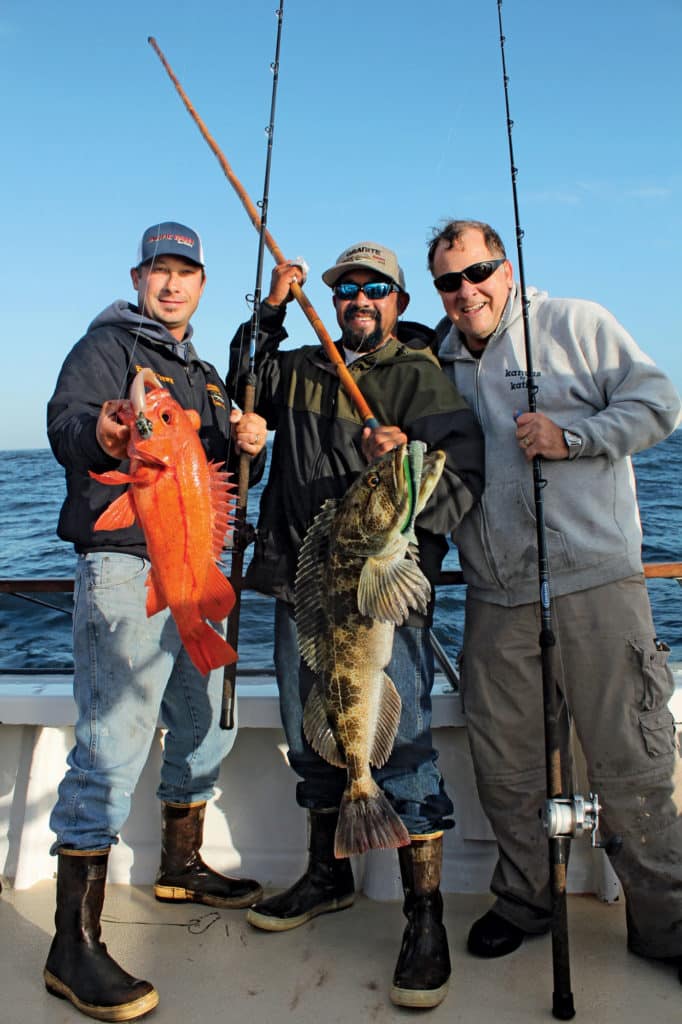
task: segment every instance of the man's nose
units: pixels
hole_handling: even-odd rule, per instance
[[[169,271],[166,276],[164,288],[175,291],[179,289],[182,279],[180,274],[175,271]]]
[[[459,297],[460,296],[466,297],[477,291],[477,285],[473,284],[465,278],[462,278],[460,286],[456,293]]]

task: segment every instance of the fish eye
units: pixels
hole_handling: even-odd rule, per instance
[[[379,486],[380,481],[380,477],[378,473],[374,473],[367,478],[367,482],[370,487],[374,489]]]
[[[160,418],[164,423],[168,424],[172,422],[172,417],[170,412],[166,411],[161,414]]]

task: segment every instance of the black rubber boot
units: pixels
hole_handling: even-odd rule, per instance
[[[439,887],[442,861],[442,833],[427,837],[411,836],[411,845],[397,849],[405,898],[403,908],[407,921],[390,993],[391,1001],[396,1005],[417,1008],[431,1008],[440,1004],[447,993],[451,969],[446,929],[443,924],[443,902]]]
[[[268,931],[285,931],[298,927],[318,915],[342,910],[351,906],[354,901],[354,880],[349,858],[334,858],[334,839],[338,815],[338,808],[330,811],[309,811],[309,858],[306,872],[292,887],[251,907],[245,916],[248,922],[257,928]]]
[[[480,918],[472,925],[468,936],[467,945],[468,951],[473,955],[483,958],[495,958],[505,956],[519,948],[526,934],[522,929],[498,915],[495,911],[490,910]]]
[[[122,969],[108,953],[105,944],[100,941],[100,917],[104,899],[108,849],[95,851],[60,850],[58,856],[57,905],[55,919],[56,931],[43,973],[46,987],[51,994],[68,1000],[82,1013],[101,1021],[129,1021],[137,1019],[155,1008],[159,1001],[158,993],[150,982],[135,978]]]
[[[162,805],[162,829],[161,862],[154,886],[155,898],[162,902],[193,902],[223,908],[245,908],[263,896],[263,889],[256,880],[227,877],[214,871],[203,862],[199,853],[203,840],[203,828],[206,803],[178,804],[165,801]]]

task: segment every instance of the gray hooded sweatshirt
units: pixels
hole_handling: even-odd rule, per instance
[[[642,571],[641,550],[642,536],[631,456],[667,437],[680,422],[680,398],[674,386],[606,309],[588,300],[550,298],[547,293],[528,288],[529,320],[537,410],[581,437],[583,444],[576,457],[561,461],[542,460],[544,506],[552,592],[557,596],[612,582]],[[474,411],[485,435],[485,490],[482,498],[454,532],[465,579],[474,598],[511,607],[539,599],[533,470],[517,445],[514,415],[528,410],[524,334],[518,286],[512,292],[500,322],[479,360],[472,357],[454,325],[443,341],[438,353],[445,370]]]

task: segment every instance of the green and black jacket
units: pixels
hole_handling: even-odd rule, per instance
[[[355,477],[367,466],[361,450],[362,421],[352,405],[323,349],[318,344],[280,352],[279,345],[288,336],[282,325],[286,307],[274,308],[263,302],[256,356],[256,388],[255,409],[275,432],[269,476],[261,501],[254,555],[246,575],[246,586],[293,604],[298,551],[306,531],[326,498],[343,496]],[[399,426],[411,440],[423,440],[430,449],[441,448],[446,454],[446,465],[440,483],[417,521],[421,567],[433,582],[447,549],[446,537],[480,497],[483,487],[483,438],[472,412],[441,369],[431,349],[434,333],[423,325],[398,323],[398,339],[391,339],[379,350],[359,358],[348,367],[379,423]],[[241,406],[247,376],[250,321],[240,326],[231,344],[227,390]],[[425,620],[413,614],[410,625],[425,625]]]

